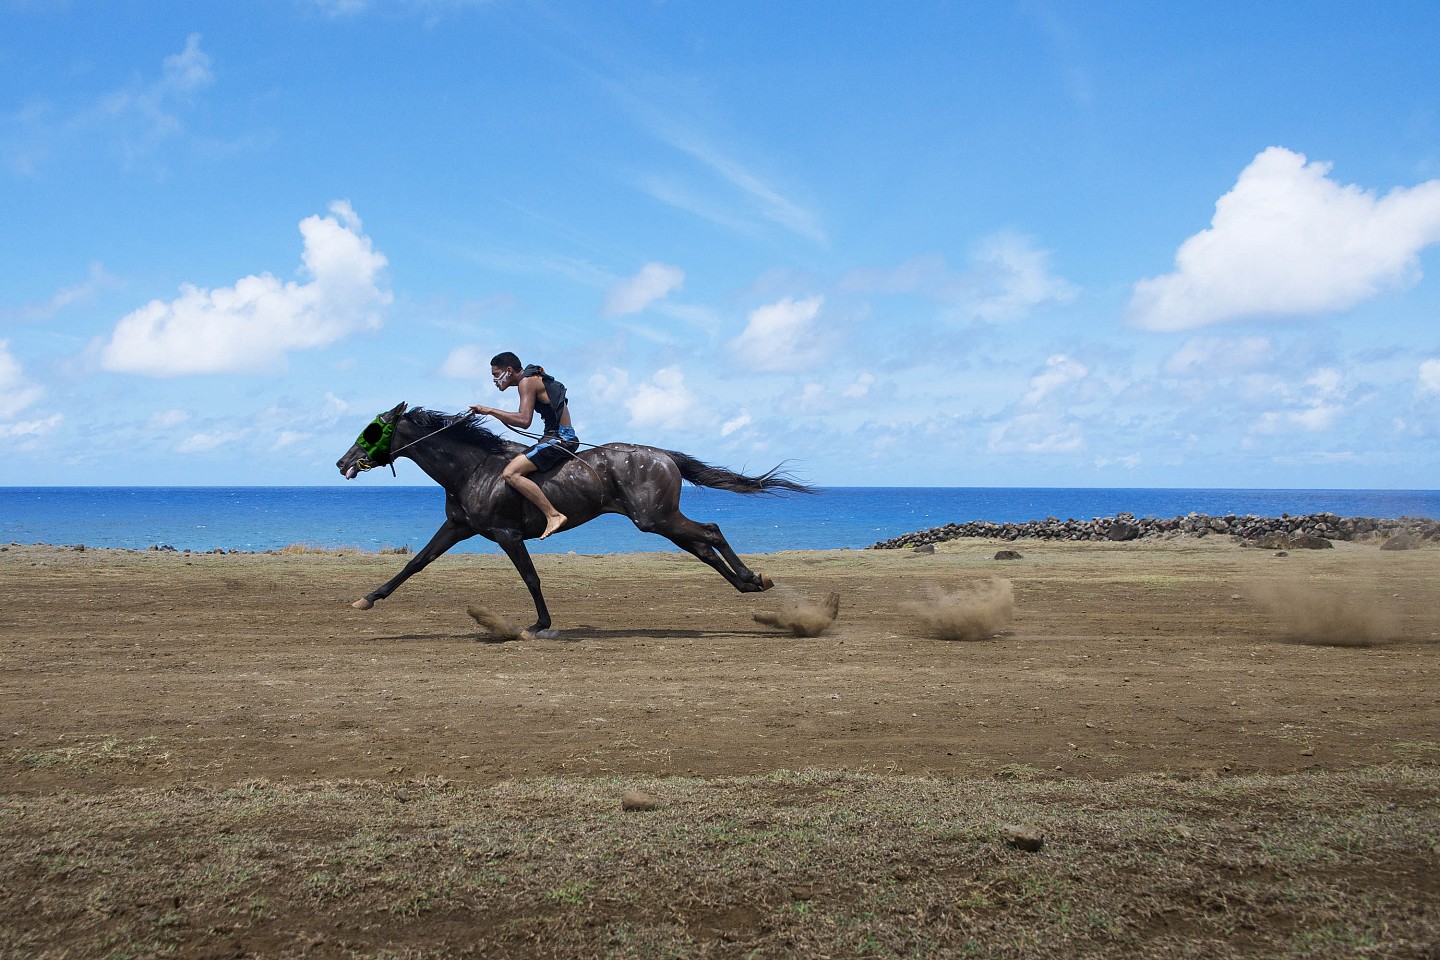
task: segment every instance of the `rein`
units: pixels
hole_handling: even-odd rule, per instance
[[[461,423],[466,422],[472,419],[477,415],[472,412],[457,418],[442,427],[390,451],[392,469],[393,471],[393,459],[395,455],[411,446],[415,445],[448,429]]]
[[[603,486],[604,480],[593,465],[579,458],[577,454],[567,449],[562,445],[557,443],[556,446],[563,452],[586,467]],[[511,427],[512,432],[536,440],[544,440],[544,435],[531,432]],[[595,444],[576,440],[578,446],[587,446],[597,449],[607,446],[607,444]]]
[[[395,475],[395,457],[402,451],[461,423],[467,422],[480,415],[469,411],[463,417],[458,417],[442,427],[422,436],[388,452],[389,464]],[[587,468],[603,486],[604,480],[594,466],[578,457],[575,453],[567,449],[562,445],[556,444],[560,450]],[[509,427],[514,432],[528,438],[539,440],[544,439],[544,435]],[[600,448],[607,445],[577,441],[578,445]]]

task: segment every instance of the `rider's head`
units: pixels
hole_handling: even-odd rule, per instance
[[[515,353],[507,351],[497,354],[491,361],[491,371],[494,382],[498,389],[504,390],[518,381],[522,366],[521,362]]]

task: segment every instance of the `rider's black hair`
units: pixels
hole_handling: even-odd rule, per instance
[[[491,366],[506,369],[511,369],[520,370],[522,367],[521,361],[515,353],[507,351],[497,354],[491,361]]]

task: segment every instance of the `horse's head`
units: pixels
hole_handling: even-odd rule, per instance
[[[401,402],[392,409],[377,416],[362,432],[351,447],[337,462],[337,468],[346,479],[353,479],[361,472],[390,464],[392,460],[391,450],[396,428],[407,407],[406,402]]]

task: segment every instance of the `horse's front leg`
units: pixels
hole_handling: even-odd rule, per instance
[[[432,538],[405,566],[398,575],[377,589],[351,604],[354,608],[364,610],[372,608],[375,601],[385,599],[404,582],[456,544],[474,535],[474,531],[467,526],[447,521]]]
[[[492,536],[505,552],[521,576],[531,595],[536,608],[537,620],[528,629],[532,634],[548,629],[551,625],[551,619],[542,594],[540,580],[522,536],[514,532],[501,533],[497,532]]]

